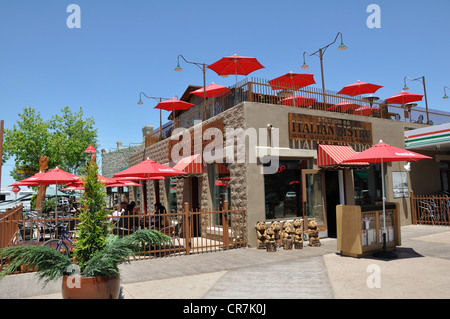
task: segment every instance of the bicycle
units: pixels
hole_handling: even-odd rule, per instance
[[[67,224],[64,224],[60,223],[55,227],[57,228],[60,235],[58,239],[57,238],[51,239],[47,241],[42,245],[48,247],[55,249],[56,251],[64,253],[67,257],[70,257],[70,250],[68,246],[64,240],[70,242],[73,246],[74,242],[66,235],[72,232],[67,230]]]

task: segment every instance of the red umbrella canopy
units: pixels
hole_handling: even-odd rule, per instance
[[[98,179],[101,183],[106,184],[114,182],[114,180],[100,175],[98,173],[97,177],[98,175]]]
[[[424,95],[412,93],[407,93],[409,92],[402,91],[402,92],[396,95],[390,97],[384,100],[389,104],[405,104],[417,101],[421,101]]]
[[[355,115],[361,115],[366,116],[370,115],[374,112],[378,112],[379,110],[379,108],[377,107],[373,107],[373,108],[369,106],[365,105],[359,108],[354,110],[353,113]]]
[[[41,182],[37,181],[38,177],[46,173],[38,172],[32,176],[24,179],[19,182],[21,182],[23,186],[29,185],[30,186],[35,186],[41,184],[39,183]]]
[[[215,97],[224,95],[232,91],[228,88],[224,86],[213,83],[212,83],[205,87],[205,91],[203,87],[197,90],[190,92],[190,94],[193,94],[202,97],[204,97],[204,92],[206,92],[206,97]]]
[[[60,190],[65,191],[70,191],[85,190],[85,188],[81,186],[77,186],[73,185],[72,186],[68,186]]]
[[[314,79],[314,74],[306,74],[289,72],[281,76],[267,82],[273,87],[271,88],[275,90],[286,89],[299,89],[306,86],[316,83]]]
[[[191,108],[194,104],[183,101],[173,98],[172,99],[166,100],[158,103],[155,107],[157,109],[162,109],[167,111],[182,110],[187,110]]]
[[[361,107],[362,106],[353,102],[348,102],[350,101],[343,100],[343,101],[328,108],[328,110],[334,111],[336,110],[340,110],[341,112],[345,112],[349,110],[355,110]]]
[[[149,180],[162,180],[166,178],[162,176],[149,177],[151,178],[139,177],[127,176],[125,177],[118,177],[113,180],[115,180],[120,182],[123,181],[132,181]]]
[[[355,96],[363,94],[374,93],[379,89],[383,87],[379,85],[358,81],[357,82],[346,86],[337,93],[351,96]]]
[[[313,98],[309,98],[304,96],[294,95],[296,96],[286,98],[280,101],[282,105],[293,106],[312,106],[315,101],[315,99]]]
[[[247,75],[255,71],[264,67],[257,59],[253,57],[249,57],[239,56],[235,54],[234,55],[223,58],[208,66],[207,67],[215,72],[219,75],[234,75],[232,74],[241,75]]]
[[[384,162],[405,161],[417,161],[423,159],[431,159],[431,157],[427,156],[407,150],[395,147],[380,141],[379,143],[366,150],[359,153],[343,161],[343,163],[363,161],[375,164]]]
[[[44,185],[58,184],[72,182],[81,181],[80,177],[77,176],[56,167],[56,168],[51,170],[36,177],[34,180]]]
[[[113,175],[115,178],[122,177],[143,177],[148,179],[152,177],[161,176],[174,176],[186,174],[186,173],[182,171],[176,170],[168,166],[163,165],[149,159],[147,159],[138,164],[128,168],[124,170]]]
[[[132,181],[117,181],[117,180],[109,184],[106,184],[106,187],[130,187],[134,186],[135,187],[139,187],[143,185],[136,183]]]
[[[10,185],[8,185],[8,187],[21,186],[38,186],[39,184],[39,182],[30,182],[32,181],[27,182],[22,180],[23,181],[19,181],[14,183]]]

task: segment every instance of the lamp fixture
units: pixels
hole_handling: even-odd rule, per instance
[[[204,92],[203,97],[203,121],[207,120],[206,119],[206,68],[208,65],[204,63],[195,62],[189,61],[186,60],[183,55],[178,55],[177,60],[177,67],[173,70],[177,72],[179,72],[183,70],[180,66],[180,57],[187,63],[196,65],[198,68],[202,70],[203,76],[203,88]]]
[[[413,79],[407,76],[405,76],[404,79],[404,86],[403,90],[407,90],[409,89],[406,84],[406,79],[408,79],[412,81],[419,81],[423,84],[425,103],[426,109],[427,123],[430,123],[428,107],[427,98],[426,87],[425,80],[425,76],[423,76]]]
[[[180,67],[179,62],[177,66],[174,70],[174,71],[179,72],[183,71],[184,70]]]
[[[347,46],[341,41],[341,43],[338,48],[338,50],[343,51],[341,50],[346,50],[347,48]],[[341,40],[342,40],[342,34],[341,36]]]
[[[448,99],[449,98],[446,93],[446,89],[450,89],[449,87],[444,87],[444,94],[443,99]]]
[[[307,69],[310,67],[306,64],[305,55],[306,53],[309,57],[310,56],[314,55],[319,56],[320,60],[321,71],[322,83],[322,87],[324,103],[326,103],[326,97],[324,79],[323,60],[323,56],[324,54],[328,48],[330,46],[336,42],[339,36],[340,36],[341,43],[338,47],[338,50],[341,51],[345,50],[348,48],[343,42],[343,37],[341,32],[338,32],[333,42],[330,43],[325,46],[320,48],[316,51],[310,55],[306,50],[303,54],[303,64],[300,69]]]

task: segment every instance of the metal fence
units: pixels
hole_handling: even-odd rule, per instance
[[[450,226],[450,198],[449,194],[445,193],[426,195],[415,195],[411,190],[410,194],[412,219],[413,224],[431,225],[435,225]]]
[[[188,205],[186,202],[181,212],[170,212],[162,215],[158,214],[108,216],[108,222],[111,233],[120,236],[130,235],[138,229],[155,229],[171,237],[170,244],[145,247],[137,253],[135,258],[150,258],[227,250],[246,246],[246,211],[242,208],[228,208],[227,203],[222,211],[193,211],[188,209]],[[76,214],[64,213],[42,217],[33,212],[12,220],[0,220],[0,232],[4,241],[3,247],[21,245],[42,245],[52,239],[59,238],[63,230],[57,225],[64,225],[66,233],[70,240],[63,240],[71,252],[75,248],[77,226],[79,219]],[[4,260],[0,261],[0,269],[8,262]],[[19,272],[28,271],[22,268]]]

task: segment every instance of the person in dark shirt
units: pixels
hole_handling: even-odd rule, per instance
[[[128,232],[133,232],[139,228],[139,217],[133,215],[133,205],[129,204],[126,207],[125,211],[120,219],[119,224],[119,228],[123,228],[125,232],[128,230]]]
[[[170,225],[169,218],[168,218],[166,209],[160,202],[156,202],[154,206],[156,216],[155,221],[155,228],[158,229],[164,228],[165,227]]]

